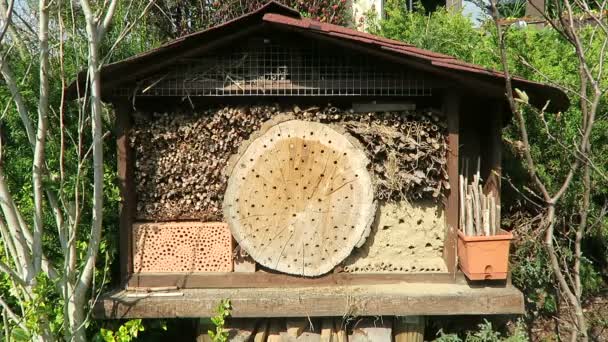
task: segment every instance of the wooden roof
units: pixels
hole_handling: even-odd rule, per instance
[[[406,65],[455,82],[463,87],[464,91],[469,91],[478,95],[503,99],[504,95],[505,78],[503,73],[459,60],[454,57],[418,48],[406,43],[377,36],[340,26],[320,22],[303,17],[296,11],[274,1],[271,1],[259,9],[240,17],[217,26],[178,38],[159,47],[115,63],[104,65],[101,70],[102,89],[110,89],[140,77],[149,75],[169,65],[178,59],[202,54],[246,35],[257,29],[268,26],[284,31],[291,31],[306,35],[314,39],[321,39],[338,45]],[[548,110],[553,112],[566,110],[569,105],[569,100],[565,93],[558,88],[513,76],[513,86],[527,92],[532,103],[538,107],[542,107],[549,101]],[[86,72],[81,72],[78,76],[78,82],[74,81],[68,88],[68,98],[79,98],[86,82]]]

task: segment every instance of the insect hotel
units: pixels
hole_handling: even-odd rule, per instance
[[[296,329],[294,334],[324,334],[341,341],[363,330],[373,341],[406,340],[399,331],[419,337],[424,315],[523,314],[523,295],[509,283],[507,265],[510,235],[500,227],[501,130],[512,118],[505,101],[503,74],[404,43],[301,17],[296,11],[274,2],[230,22],[180,38],[150,51],[101,68],[103,100],[115,108],[119,179],[122,197],[120,216],[120,287],[96,300],[94,313],[100,318],[212,317],[221,298],[230,300],[233,318],[255,337],[293,335],[294,322],[306,321],[306,329]],[[513,86],[527,93],[533,104],[554,111],[568,107],[567,97],[558,89],[514,77]],[[395,316],[372,324],[347,327],[345,317]],[[86,83],[83,77],[70,88],[75,98]]]

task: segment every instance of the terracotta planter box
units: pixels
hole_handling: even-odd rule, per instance
[[[513,238],[512,233],[500,229],[500,235],[490,236],[466,236],[460,231],[458,231],[458,244],[457,248],[460,267],[463,273],[471,280],[498,280],[507,278],[510,242]]]

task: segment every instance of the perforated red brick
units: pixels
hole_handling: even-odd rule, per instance
[[[133,225],[133,269],[135,273],[186,272],[229,272],[233,270],[232,236],[226,223],[216,222],[207,223],[197,222],[170,222],[168,223],[137,223]]]

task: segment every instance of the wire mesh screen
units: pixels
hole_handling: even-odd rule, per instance
[[[190,59],[181,59],[163,73],[141,80],[136,86],[115,89],[115,94],[123,96],[276,96],[425,96],[431,95],[431,90],[421,73],[406,69],[399,65],[390,65],[385,62],[366,55],[329,49],[317,44],[309,44],[299,47],[272,44],[267,41],[262,41],[255,44],[249,44],[213,55],[208,55]]]

